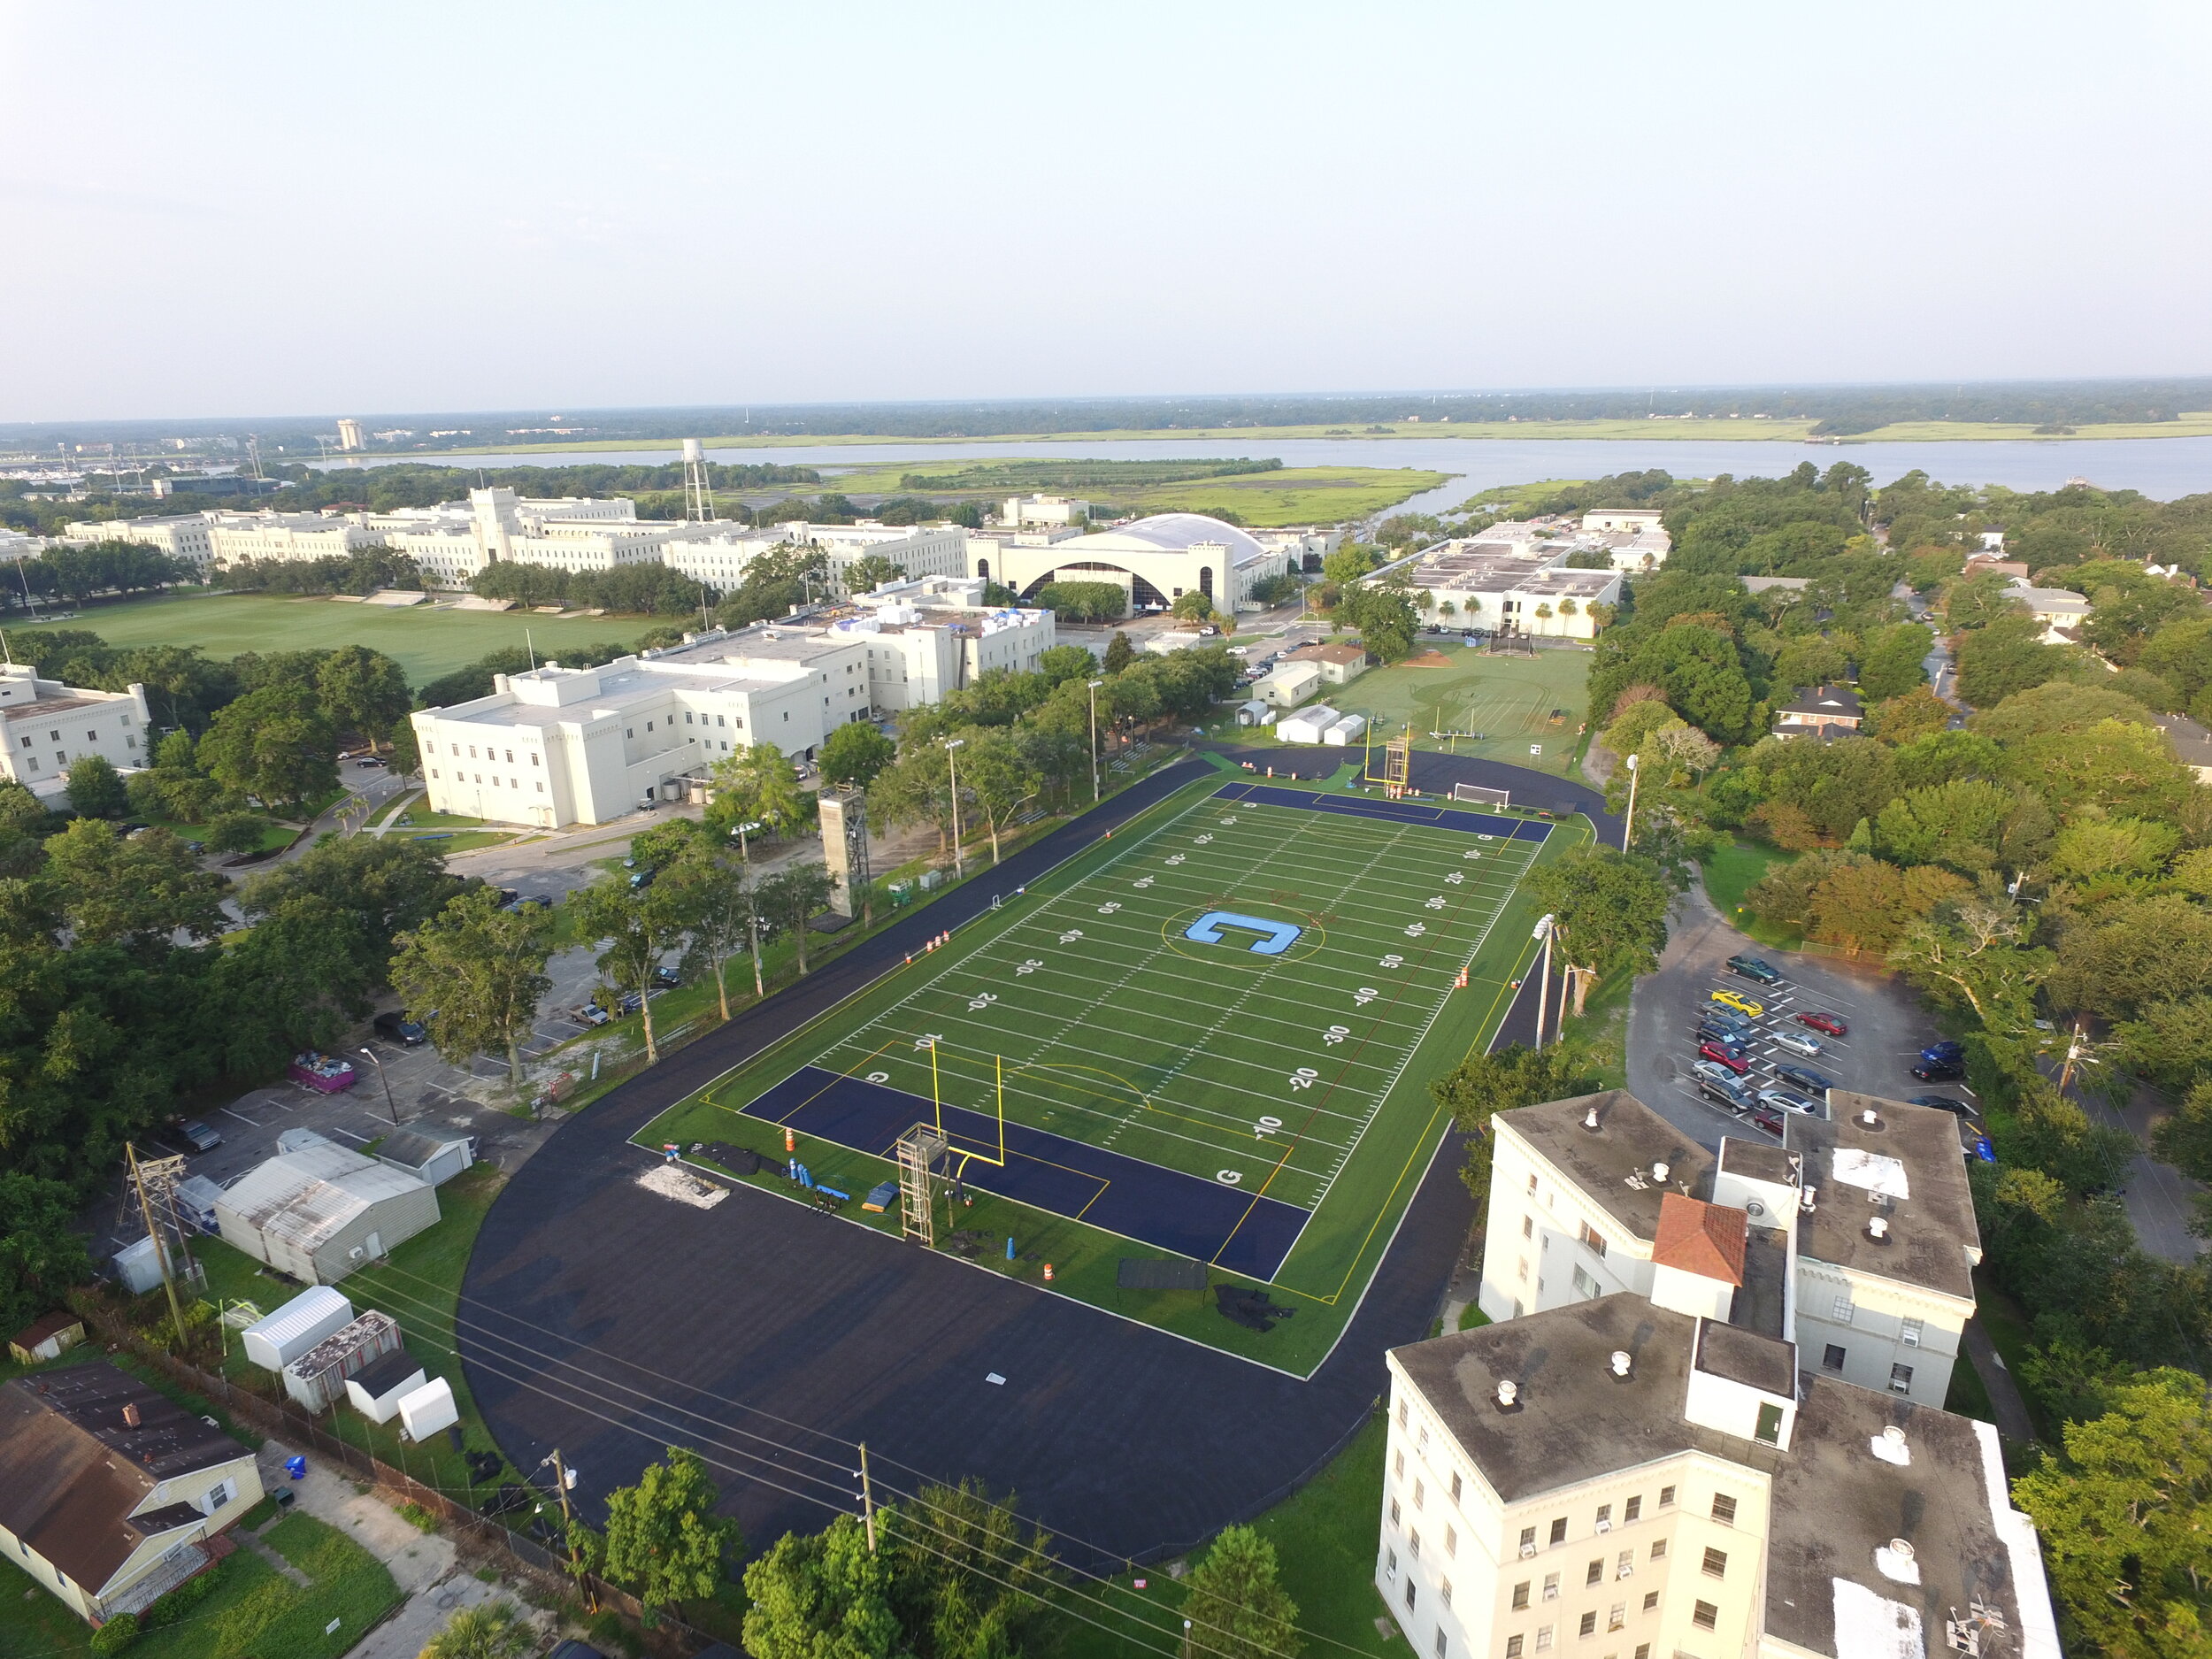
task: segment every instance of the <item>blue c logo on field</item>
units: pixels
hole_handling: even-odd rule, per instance
[[[1226,926],[1258,933],[1263,936],[1248,947],[1253,953],[1273,956],[1281,954],[1300,938],[1303,930],[1295,925],[1266,920],[1245,915],[1218,910],[1204,913],[1186,930],[1185,937],[1196,942],[1211,943],[1223,942],[1222,927]]]

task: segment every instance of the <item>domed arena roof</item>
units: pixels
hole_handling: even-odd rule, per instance
[[[1169,512],[1148,517],[1101,533],[1104,538],[1126,538],[1159,551],[1180,551],[1195,543],[1209,542],[1219,543],[1229,548],[1233,565],[1266,556],[1263,546],[1244,530],[1211,517],[1190,512]]]

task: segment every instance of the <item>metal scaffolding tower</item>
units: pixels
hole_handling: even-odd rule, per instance
[[[899,1139],[896,1148],[900,1175],[902,1237],[918,1240],[926,1248],[935,1248],[933,1164],[946,1152],[949,1143],[943,1135],[928,1125],[918,1124]]]
[[[1385,746],[1386,762],[1384,780],[1387,798],[1395,800],[1405,796],[1409,791],[1410,755],[1412,740],[1408,731],[1389,740]]]

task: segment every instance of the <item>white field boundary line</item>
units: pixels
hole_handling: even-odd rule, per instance
[[[1384,1092],[1383,1097],[1386,1101],[1391,1093],[1394,1092],[1411,1060],[1425,1042],[1436,1022],[1440,1017],[1444,1010],[1448,1005],[1451,991],[1448,987],[1443,995],[1437,1002],[1427,1021],[1425,1025],[1421,1034],[1405,1057],[1400,1064],[1394,1073],[1390,1083]],[[1479,955],[1490,933],[1494,926],[1498,917],[1503,914],[1502,905],[1497,914],[1485,926],[1474,948],[1461,962],[1461,967],[1463,971],[1471,965],[1475,956]],[[1331,1175],[1328,1182],[1322,1194],[1316,1201],[1314,1207],[1314,1213],[1317,1214],[1340,1173],[1342,1167],[1348,1166],[1352,1156],[1356,1154],[1357,1141],[1348,1153],[1344,1164],[1340,1166],[1339,1170]],[[1544,841],[1536,844],[1540,849],[1549,845],[1548,836]],[[1286,1252],[1283,1263],[1286,1266],[1289,1257],[1289,1252]],[[1366,1129],[1363,1128],[1359,1140],[1363,1141]],[[1345,1329],[1350,1328],[1348,1317]],[[1394,1240],[1396,1231],[1394,1227],[1393,1237]],[[1532,866],[1534,861],[1532,856],[1529,863]],[[1523,866],[1525,874],[1528,866]],[[1282,1270],[1279,1264],[1278,1273]],[[1410,1209],[1410,1200],[1407,1208]],[[1403,1220],[1401,1217],[1401,1225]]]
[[[655,1150],[636,1137],[686,1100],[701,1096],[736,1073],[755,1064],[780,1047],[796,1044],[853,1002],[876,990],[893,970],[887,968],[784,1034],[733,1062],[680,1100],[653,1114],[653,1118],[626,1141],[649,1152]],[[1173,813],[1164,822],[1138,839],[1133,845],[1141,846],[1188,812],[1212,797],[1203,795],[1181,812]],[[1128,824],[1133,825],[1168,806],[1182,790],[1177,790],[1133,816]],[[1093,842],[1091,847],[1080,849],[1043,873],[1045,879],[1066,864],[1084,856],[1102,842]],[[987,909],[959,926],[971,926],[996,913]],[[1184,787],[1193,788],[1210,780],[1201,779]],[[802,1060],[799,1066],[811,1063]]]

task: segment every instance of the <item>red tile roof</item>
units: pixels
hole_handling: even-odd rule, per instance
[[[1743,1285],[1748,1225],[1747,1213],[1740,1208],[1715,1205],[1670,1191],[1663,1197],[1653,1259],[1655,1263],[1738,1286]]]

